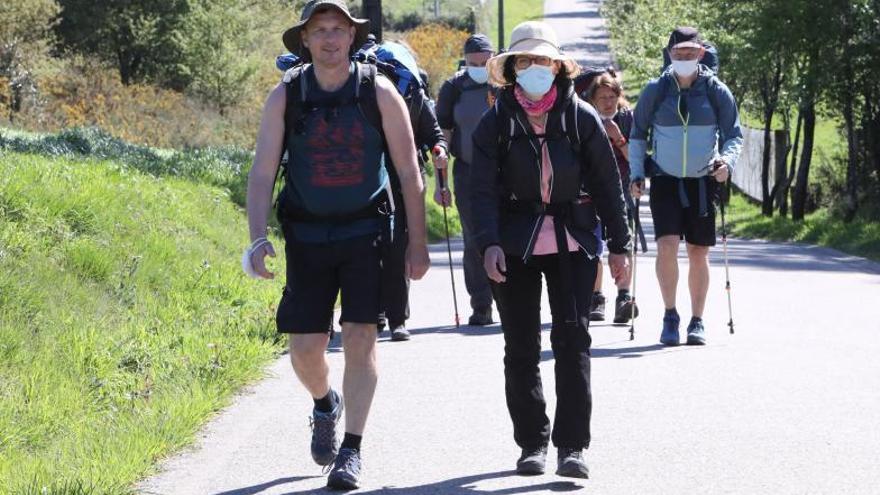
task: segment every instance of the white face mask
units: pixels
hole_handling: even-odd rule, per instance
[[[531,95],[540,97],[546,94],[550,89],[556,77],[553,73],[551,67],[534,64],[523,70],[517,71],[517,82],[525,92]]]
[[[692,75],[697,72],[698,66],[698,60],[673,60],[671,63],[674,72],[678,75],[684,77],[688,77]]]
[[[600,117],[604,120],[613,120],[613,119],[617,114],[616,110],[615,112],[614,112],[610,114],[604,114],[600,113]]]
[[[466,69],[468,76],[476,82],[482,84],[488,82],[488,71],[485,66],[481,67],[472,66],[468,66]]]

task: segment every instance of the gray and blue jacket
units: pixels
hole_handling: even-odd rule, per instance
[[[730,90],[706,66],[700,65],[698,76],[689,89],[681,90],[671,68],[666,70],[659,78],[649,82],[641,92],[634,114],[634,122],[630,137],[629,150],[632,182],[646,178],[645,165],[649,139],[653,153],[651,158],[656,165],[649,175],[663,175],[681,178],[696,178],[706,176],[709,172],[709,166],[718,156],[725,161],[732,172],[740,153],[742,142],[742,135],[736,102]],[[681,98],[686,98],[687,118],[683,117],[679,111]]]

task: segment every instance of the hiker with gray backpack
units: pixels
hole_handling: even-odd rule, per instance
[[[265,265],[265,257],[275,257],[275,250],[267,238],[267,218],[271,208],[273,186],[281,155],[286,151],[290,157],[276,211],[284,235],[287,264],[286,284],[275,318],[279,332],[290,334],[290,356],[295,374],[313,398],[311,454],[316,463],[330,467],[327,486],[338,489],[358,488],[362,472],[361,441],[377,382],[376,355],[377,322],[380,311],[381,256],[391,236],[395,209],[386,168],[388,154],[399,179],[407,220],[406,274],[413,280],[422,278],[429,266],[425,225],[424,191],[405,102],[391,81],[378,74],[375,65],[352,62],[351,55],[367,40],[368,20],[353,18],[343,0],[309,0],[298,22],[282,35],[287,50],[306,61],[271,92],[264,107],[253,166],[248,179],[247,208],[251,243],[242,258],[245,271],[259,278],[274,278]],[[342,395],[330,387],[328,364],[325,355],[336,297],[341,291],[342,348],[346,359]],[[345,434],[340,446],[336,429],[345,409]]]
[[[452,172],[456,204],[461,222],[464,247],[463,266],[466,288],[469,295],[472,312],[467,325],[482,326],[493,324],[492,294],[477,246],[474,241],[474,226],[470,203],[470,173],[473,156],[472,136],[483,113],[492,106],[495,90],[489,85],[486,63],[495,52],[488,38],[482,34],[474,34],[467,39],[464,45],[464,56],[465,68],[443,83],[437,100],[437,117],[455,159]],[[451,199],[448,189],[442,190],[438,187],[434,200],[443,207],[449,206]],[[438,168],[438,177],[443,177],[447,170]]]
[[[710,68],[700,63],[706,55],[706,48],[698,31],[692,27],[679,27],[671,33],[666,49],[671,63],[659,78],[651,81],[642,90],[635,111],[629,146],[632,196],[638,198],[645,192],[645,179],[651,179],[650,206],[653,218],[657,248],[656,270],[665,309],[660,341],[664,345],[675,346],[681,343],[679,332],[680,318],[676,308],[676,293],[679,275],[678,255],[681,238],[685,240],[689,266],[688,280],[692,317],[687,327],[686,344],[705,345],[706,333],[702,318],[709,284],[709,249],[716,244],[714,200],[720,185],[726,182],[737,161],[742,145],[742,134],[736,102],[731,92]],[[717,71],[717,56],[713,56],[715,67]]]

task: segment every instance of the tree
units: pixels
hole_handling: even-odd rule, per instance
[[[195,0],[185,25],[187,34],[184,48],[186,69],[191,81],[190,89],[218,108],[222,115],[230,107],[240,102],[250,89],[250,83],[256,75],[261,61],[258,55],[263,32],[271,23],[269,17],[272,13],[269,4],[242,0]],[[275,37],[280,41],[280,29]],[[272,64],[271,59],[262,63]]]
[[[58,47],[61,52],[71,51],[94,56],[117,66],[121,80],[125,85],[146,80],[161,82],[168,86],[177,87],[185,85],[187,81],[181,81],[179,71],[183,53],[179,42],[183,37],[184,20],[189,11],[188,0],[124,0],[59,0],[62,9],[61,20],[56,29],[61,42]]]
[[[36,92],[36,84],[33,74],[35,64],[48,57],[49,49],[53,42],[52,28],[60,9],[54,0],[19,0],[0,2],[0,81],[6,88],[0,88],[0,107],[7,107],[9,120],[13,120],[16,112],[20,111],[26,94]]]

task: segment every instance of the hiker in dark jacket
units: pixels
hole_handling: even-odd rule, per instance
[[[266,256],[275,257],[275,250],[267,238],[267,222],[276,172],[283,149],[290,153],[278,214],[285,240],[287,267],[286,285],[276,314],[277,331],[290,334],[290,358],[297,377],[313,398],[311,456],[316,463],[329,466],[328,487],[342,489],[357,489],[361,475],[361,440],[377,383],[375,342],[378,315],[380,311],[381,251],[390,223],[386,153],[390,154],[401,185],[408,225],[407,275],[418,280],[430,266],[426,243],[423,189],[405,103],[392,82],[375,73],[375,67],[351,62],[352,48],[362,46],[368,32],[368,21],[351,17],[344,0],[310,0],[305,6],[299,22],[284,33],[283,42],[292,53],[310,62],[270,93],[264,106],[253,166],[248,176],[247,207],[251,244],[241,259],[246,272],[259,278],[274,278],[265,265]],[[329,386],[329,369],[325,355],[336,296],[341,292],[342,339],[345,357],[344,398]],[[336,426],[341,420],[345,409],[345,434],[340,446]]]
[[[407,227],[407,215],[399,180],[392,166],[388,168],[392,191],[397,207],[392,240],[383,259],[383,281],[381,295],[382,313],[379,320],[380,330],[385,323],[390,328],[392,341],[407,341],[412,337],[406,328],[405,323],[409,316],[409,290],[410,282],[405,271],[405,257],[408,244]],[[436,149],[439,153],[434,156],[434,162],[446,167],[447,145],[430,100],[424,91],[420,87],[405,99],[414,136],[420,171],[424,181],[425,175],[426,156]]]
[[[632,127],[633,115],[628,102],[624,94],[622,85],[613,68],[609,68],[594,77],[583,95],[594,107],[601,118],[613,150],[620,175],[626,201],[628,222],[632,222],[632,200],[629,196],[629,186],[630,173],[628,155],[628,136]],[[618,292],[615,300],[614,323],[626,323],[634,316],[638,316],[638,310],[630,293],[631,279],[628,277],[617,284]],[[601,321],[605,320],[605,297],[602,292],[603,274],[601,258],[598,264],[596,281],[590,309],[590,321]]]
[[[452,172],[453,176],[456,204],[460,217],[464,245],[463,262],[466,289],[469,295],[472,312],[467,324],[480,326],[492,324],[492,295],[477,245],[473,242],[474,228],[469,201],[469,179],[473,154],[472,135],[482,115],[492,104],[494,90],[488,84],[488,75],[485,64],[495,51],[486,35],[476,34],[467,39],[464,46],[465,69],[457,73],[442,85],[437,102],[437,117],[449,144],[451,153],[455,158]],[[442,196],[438,188],[434,198],[438,204],[449,205],[450,198]]]
[[[692,316],[687,328],[686,344],[705,345],[706,339],[702,318],[709,284],[709,250],[716,242],[714,197],[719,185],[726,182],[737,161],[742,146],[742,135],[736,102],[731,92],[715,75],[713,71],[699,63],[707,51],[698,31],[691,27],[679,27],[671,34],[667,46],[672,65],[657,79],[650,81],[641,92],[635,112],[629,147],[632,195],[637,198],[643,193],[645,178],[651,178],[650,204],[657,246],[656,270],[665,308],[660,343],[671,346],[680,345],[679,326],[680,318],[676,309],[676,297],[678,278],[678,255],[681,239],[685,239],[689,270],[688,279]],[[648,157],[649,140],[652,154]]]
[[[541,276],[546,277],[552,318],[551,341],[555,360],[557,405],[551,439],[558,450],[558,475],[587,478],[589,471],[582,451],[589,446],[591,417],[589,307],[596,272],[598,215],[608,228],[609,265],[616,280],[627,276],[629,268],[627,254],[630,242],[620,177],[602,122],[592,107],[575,96],[571,78],[577,75],[578,65],[559,51],[555,32],[544,22],[526,22],[513,29],[509,51],[489,60],[490,81],[501,87],[494,108],[484,114],[474,135],[474,160],[471,171],[471,205],[475,228],[474,240],[482,253],[499,312],[505,341],[504,358],[507,406],[513,422],[515,442],[523,449],[516,468],[520,474],[543,474],[552,426],[546,414],[539,368],[541,357]]]

